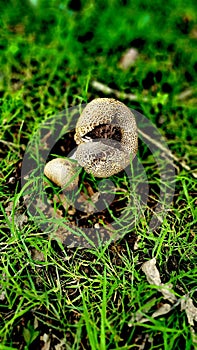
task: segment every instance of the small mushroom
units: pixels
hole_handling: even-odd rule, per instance
[[[45,166],[44,171],[45,176],[48,178],[58,186],[60,186],[62,189],[71,190],[75,189],[78,185],[79,176],[75,174],[78,172],[78,167],[77,163],[72,161],[67,158],[55,158],[47,163]]]

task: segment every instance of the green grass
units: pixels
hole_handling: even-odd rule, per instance
[[[196,206],[197,188],[194,173],[196,167],[197,59],[197,7],[193,1],[186,2],[169,0],[163,4],[159,0],[151,3],[139,0],[135,2],[113,0],[105,4],[101,1],[49,1],[39,0],[36,5],[27,1],[10,0],[7,4],[0,2],[0,189],[0,349],[41,349],[44,341],[52,349],[111,349],[182,349],[193,350],[196,345],[195,337],[184,310],[178,304],[167,314],[155,318],[151,316],[165,301],[157,286],[148,283],[141,267],[144,262],[155,256],[162,283],[170,283],[178,300],[188,293],[196,307],[196,265]],[[27,210],[24,201],[25,190],[21,188],[21,164],[29,142],[42,125],[63,110],[88,102],[97,97],[117,97],[95,89],[91,83],[96,80],[120,92],[120,100],[149,119],[165,139],[166,144],[178,160],[175,164],[176,173],[172,183],[165,183],[165,178],[160,178],[160,171],[165,172],[166,164],[160,153],[152,155],[145,141],[139,141],[138,158],[144,169],[150,190],[147,205],[138,204],[138,209],[143,213],[131,228],[130,221],[138,215],[131,199],[136,200],[125,172],[115,175],[111,179],[120,193],[114,207],[107,207],[105,215],[118,222],[122,236],[116,241],[108,241],[104,245],[84,249],[65,247],[61,240],[53,240],[54,232],[42,232],[38,223]],[[149,224],[156,205],[160,201],[159,186],[163,189],[175,186],[173,200],[166,208],[166,214],[160,226],[150,231]],[[121,69],[119,62],[125,51],[131,47],[137,48],[139,55],[134,64],[126,70]],[[97,192],[98,180],[82,171],[80,189],[87,192],[86,181]],[[48,199],[60,194],[58,189],[45,180]],[[35,148],[35,161],[39,160],[39,139]],[[134,187],[142,182],[140,174],[135,179]],[[136,94],[135,102],[128,99],[128,93]],[[57,211],[63,209],[58,200],[54,205]],[[95,217],[87,217],[87,225],[91,225]],[[138,317],[140,312],[147,320],[142,323]],[[161,164],[159,169],[154,157],[159,157]],[[190,171],[183,168],[182,163],[188,164]],[[116,215],[124,211],[124,215],[120,218]],[[44,213],[41,220],[46,221]],[[104,224],[101,216],[99,223]],[[138,243],[133,249],[137,237]],[[70,129],[66,124],[65,131]],[[69,122],[73,122],[71,114]]]

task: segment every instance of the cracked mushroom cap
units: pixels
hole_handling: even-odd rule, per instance
[[[92,174],[97,177],[108,177],[117,173],[125,168],[136,155],[138,147],[138,140],[137,127],[134,115],[128,107],[119,101],[109,98],[98,98],[87,104],[79,118],[76,126],[75,141],[79,145],[76,152],[75,158],[81,166],[83,166],[87,172]]]

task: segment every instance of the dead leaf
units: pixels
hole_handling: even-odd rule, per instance
[[[155,305],[156,299],[157,298],[153,298],[151,299],[144,305],[142,309],[137,311],[136,313],[132,315],[131,319],[128,325],[130,327],[132,326],[134,322],[144,323],[145,322],[149,321],[148,318],[144,317],[144,314],[148,312],[151,308],[151,307]]]
[[[158,286],[162,286],[161,290],[159,291],[163,294],[164,298],[173,303],[177,300],[176,296],[169,290],[173,287],[172,286],[171,284],[167,285],[162,284],[159,271],[156,266],[156,259],[154,258],[150,260],[145,262],[142,266],[142,269],[146,276],[148,282],[151,284]]]
[[[184,310],[185,310],[188,319],[188,323],[193,326],[194,326],[194,321],[197,321],[197,308],[194,306],[193,301],[191,298],[187,297],[181,300],[181,311]]]
[[[133,327],[133,324],[136,322],[140,323],[144,323],[149,321],[148,318],[144,317],[145,316],[141,313],[143,312],[137,311],[135,315],[132,315],[130,322],[128,323],[128,327]]]
[[[160,274],[157,268],[156,267],[156,259],[154,258],[150,260],[145,262],[142,266],[142,270],[145,274],[148,282],[155,285],[160,286],[161,284]]]
[[[49,334],[44,333],[43,336],[40,337],[40,340],[44,342],[44,344],[41,349],[42,350],[48,350],[50,349],[51,341]]]
[[[6,299],[6,292],[4,291],[2,291],[0,295],[0,300],[3,301]]]
[[[137,49],[133,48],[131,48],[127,50],[123,55],[121,59],[119,64],[120,68],[122,68],[124,70],[128,69],[130,66],[134,64],[139,54]]]
[[[153,319],[154,318],[168,313],[172,308],[170,304],[166,303],[164,304],[152,314]]]
[[[168,284],[168,285],[161,284],[161,285],[165,286],[161,288],[160,292],[163,294],[164,298],[165,299],[166,299],[172,303],[176,302],[177,300],[177,299],[173,292],[170,291],[170,288],[172,291],[172,284]]]

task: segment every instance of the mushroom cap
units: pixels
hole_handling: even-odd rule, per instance
[[[76,152],[76,158],[80,165],[84,167],[86,171],[98,177],[108,177],[122,170],[130,163],[130,159],[135,157],[138,147],[138,138],[137,127],[134,115],[128,107],[121,102],[111,98],[97,98],[87,104],[79,118],[76,125],[76,132],[74,137],[76,142],[79,146]],[[99,156],[102,151],[106,155],[102,157]],[[94,138],[94,142],[86,142],[88,141],[92,141]],[[116,141],[116,145],[112,142]]]
[[[44,171],[45,176],[48,178],[57,185],[67,190],[71,190],[75,189],[78,185],[79,176],[76,174],[78,169],[78,166],[76,162],[71,161],[67,158],[55,158],[47,163],[45,166]]]
[[[83,143],[79,145],[75,153],[75,157],[80,165],[84,168],[87,173],[90,173],[96,177],[103,178],[111,176],[119,172],[125,168],[130,162],[130,158],[129,154],[124,151],[124,150],[120,148],[118,143],[108,139],[103,142],[99,141],[93,142]]]

